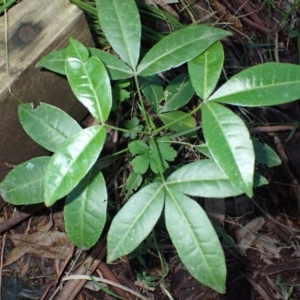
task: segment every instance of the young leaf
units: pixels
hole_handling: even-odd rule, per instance
[[[132,139],[135,139],[138,132],[142,131],[144,127],[143,125],[139,125],[139,119],[136,117],[135,117],[130,121],[126,121],[124,124],[125,128],[126,128],[132,131],[130,132],[124,132],[123,135],[124,137]]]
[[[107,193],[105,181],[102,174],[98,168],[94,166],[66,198],[64,209],[64,214],[66,231],[71,241],[79,248],[85,250],[91,248],[96,243],[100,236],[104,227],[106,221],[107,201]]]
[[[258,163],[263,163],[268,165],[266,166],[272,167],[277,166],[281,164],[281,160],[280,158],[272,148],[266,144],[264,145],[260,143],[257,141],[253,140],[254,151],[255,153],[255,158]]]
[[[112,47],[129,66],[135,71],[138,62],[140,49],[141,29],[141,24],[138,10],[134,0],[109,0],[111,1],[103,0],[96,0],[97,11],[101,27],[108,41]]]
[[[65,75],[65,63],[66,53],[66,49],[62,49],[60,50],[54,51],[46,55],[36,64],[36,68],[41,67],[43,67],[47,69],[62,75]]]
[[[173,112],[164,113],[159,115],[159,117],[162,121],[164,124],[169,125],[169,129],[170,128],[176,132],[181,132],[195,127],[196,126],[196,122],[194,118],[186,113],[181,111],[171,111]],[[196,136],[194,132],[192,136]]]
[[[16,205],[26,205],[40,203],[44,201],[44,180],[45,172],[50,161],[50,157],[37,157],[23,163],[14,168],[5,178],[0,185],[0,193],[3,199],[7,202]]]
[[[192,60],[188,62],[188,69],[192,84],[196,92],[201,99],[206,100],[214,90],[219,79],[221,71],[223,66],[224,56],[223,48],[221,43],[218,42],[213,45],[206,51],[197,57]]]
[[[258,65],[245,70],[235,75],[216,91],[209,99],[217,102],[221,102],[241,106],[247,106],[251,107],[260,106],[268,106],[281,104],[293,101],[300,98],[300,91],[299,87],[300,83],[300,66],[291,64],[275,63],[272,62]]]
[[[177,156],[177,152],[175,151],[171,145],[170,140],[167,136],[156,139],[156,140],[152,139],[150,140],[149,145],[150,166],[151,170],[155,173],[164,172],[169,166],[170,165],[166,162],[169,161],[174,161],[175,157]]]
[[[159,112],[161,113],[171,111],[180,108],[190,101],[194,93],[194,90],[190,80],[188,76],[184,74],[182,74],[172,80],[168,85],[164,93],[165,95],[165,105],[159,108]]]
[[[28,135],[36,142],[45,148],[50,151],[55,152],[62,143],[69,137],[78,132],[82,129],[78,123],[66,113],[60,109],[51,105],[41,102],[39,106],[35,108],[33,107],[33,103],[27,103],[19,105],[18,109],[18,113],[21,124]]]
[[[165,37],[154,46],[144,57],[138,67],[138,74],[141,76],[148,76],[165,71],[178,66],[194,58],[202,53],[217,41],[221,40],[221,39],[231,34],[227,31],[202,25],[196,25],[194,26],[190,26],[176,31]]]
[[[67,49],[66,64],[66,73],[72,90],[80,102],[87,107],[90,112],[95,118],[101,122],[105,122],[108,118],[112,104],[112,96],[110,82],[106,69],[102,62],[95,57],[88,58],[89,56],[89,50],[77,41],[71,38],[70,43]]]
[[[234,184],[238,186],[250,197],[252,196],[254,165],[255,158],[252,141],[251,141],[249,132],[244,123],[240,118],[229,109],[217,103],[211,102],[204,102],[202,108],[202,123],[204,136],[207,144],[215,160]]]
[[[95,48],[88,48],[89,52],[90,52],[92,57],[96,57],[103,62],[107,69],[107,71],[111,80],[120,80],[129,78],[133,76],[133,71],[122,61],[112,54],[102,50]]]
[[[99,125],[97,125],[83,130],[72,136],[65,141],[54,154],[51,158],[45,177],[45,204],[49,206],[53,205],[56,201],[71,192],[87,173],[96,161],[102,149],[105,139],[106,133],[105,128]]]
[[[165,214],[166,226],[171,238],[180,258],[187,269],[195,279],[221,293],[225,293],[226,271],[226,267],[224,254],[217,235],[206,214],[200,206],[193,200],[183,194],[177,192],[177,190],[167,189],[165,207]]]
[[[191,196],[195,196],[209,198],[219,198],[236,196],[242,194],[243,190],[231,182],[221,168],[217,165],[215,161],[211,159],[204,159],[206,160],[201,160],[185,165],[174,172],[167,178],[167,183],[170,188],[177,191]]]
[[[149,77],[139,77],[139,82],[144,95],[151,105],[155,113],[157,113],[159,108],[159,104],[164,98],[164,92],[161,81],[158,75],[156,74],[153,75]]]
[[[132,252],[149,234],[153,228],[161,214],[164,203],[165,190],[161,184],[157,183],[152,183],[133,195],[127,203],[126,203],[113,220],[108,233],[107,242],[107,261],[111,262],[122,256]]]

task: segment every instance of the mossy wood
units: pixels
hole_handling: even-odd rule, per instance
[[[40,101],[52,104],[62,109],[79,121],[87,114],[87,110],[77,101],[64,77],[35,67],[37,62],[48,53],[66,46],[71,36],[87,45],[94,45],[83,13],[74,5],[68,1],[56,0],[31,0],[29,1],[22,1],[8,12],[8,38],[9,76],[7,76],[5,46],[5,19],[3,15],[0,19],[0,138],[0,183],[10,170],[10,165],[17,165],[33,157],[47,154],[46,150],[39,146],[27,135],[20,125],[17,108],[19,103],[9,92],[8,87],[10,83],[12,93],[24,102],[34,102],[37,106]]]

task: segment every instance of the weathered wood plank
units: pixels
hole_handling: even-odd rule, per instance
[[[47,71],[35,68],[35,64],[46,54],[52,51],[66,46],[70,37],[75,37],[87,46],[94,45],[83,13],[74,5],[67,0],[23,0],[8,12],[8,29],[9,79],[6,70],[5,47],[5,24],[4,17],[0,17],[0,183],[9,171],[8,164],[16,165],[33,157],[48,154],[45,150],[34,143],[25,133],[19,123],[17,115],[17,108],[19,103],[9,92],[8,88],[9,84],[14,95],[24,102],[33,102],[37,105],[40,101],[55,105],[66,111],[79,121],[88,113],[74,97],[65,78]]]

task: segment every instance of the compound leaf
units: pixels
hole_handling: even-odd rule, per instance
[[[82,129],[80,125],[71,117],[66,113],[60,109],[51,105],[45,103],[41,103],[38,107],[34,108],[32,103],[25,103],[18,106],[18,113],[21,124],[28,135],[36,142],[42,146],[46,149],[53,152],[57,150],[60,145],[69,137],[74,134],[78,132]]]
[[[254,168],[254,162],[255,158],[252,141],[251,141],[249,132],[244,123],[240,118],[229,109],[217,103],[209,101],[204,103],[202,107],[202,123],[204,136],[207,144],[214,159],[223,170],[231,181],[238,186],[251,198],[252,195]]]
[[[217,235],[206,214],[200,206],[193,200],[183,194],[177,192],[177,190],[167,189],[165,205],[165,214],[166,226],[172,241],[183,263],[187,269],[197,280],[221,293],[225,293],[226,271],[226,267],[224,254]]]
[[[9,173],[1,183],[0,186],[0,193],[4,200],[9,203],[16,205],[26,205],[39,203],[44,202],[44,178],[46,170],[50,160],[50,157],[37,157],[23,163],[17,166],[12,170]]]
[[[188,62],[188,69],[192,84],[196,92],[201,99],[206,100],[214,90],[219,80],[220,74],[223,66],[224,56],[223,48],[221,43],[217,42],[209,48],[209,49],[192,60]]]
[[[107,242],[107,246],[108,252],[106,261],[111,262],[118,258],[131,252],[147,237],[155,225],[161,214],[164,203],[165,191],[162,185],[158,183],[152,183],[134,194],[118,213],[113,220],[108,233]]]
[[[94,57],[89,58],[89,50],[79,42],[71,38],[70,43],[67,49],[66,64],[66,74],[72,90],[78,99],[90,112],[95,118],[101,122],[105,122],[108,118],[112,104],[112,95],[109,77],[104,65],[98,58]]]
[[[229,32],[219,29],[201,25],[196,25],[194,26],[190,26],[176,31],[165,37],[151,48],[149,52],[145,56],[140,63],[137,71],[140,76],[148,76],[162,72],[178,66],[194,58],[202,53],[217,41],[231,34]]]
[[[165,98],[165,105],[159,108],[159,112],[161,113],[170,111],[175,110],[182,107],[187,103],[189,102],[192,97],[194,93],[194,90],[191,81],[187,75],[183,74],[182,74],[173,79],[168,85],[165,91],[164,90]]]
[[[105,141],[106,133],[105,128],[99,125],[97,125],[83,130],[72,136],[65,141],[52,156],[45,175],[45,204],[49,206],[53,205],[56,201],[65,196],[74,189],[77,184],[81,181],[96,161],[101,151]]]
[[[104,178],[98,167],[94,166],[72,191],[66,198],[64,209],[64,215],[66,231],[71,241],[79,248],[85,250],[91,248],[96,243],[100,236],[104,227],[106,221],[107,201],[107,192]]]
[[[300,66],[291,64],[269,62],[271,63],[267,63],[258,65],[245,70],[235,75],[217,90],[209,99],[213,101],[226,103],[241,106],[255,107],[256,106],[268,106],[281,104],[293,101],[300,98],[300,91],[299,87],[300,83]]]
[[[183,193],[191,196],[195,196],[209,198],[219,198],[230,197],[239,195],[243,193],[242,189],[237,186],[230,181],[228,177],[223,171],[216,163],[213,159],[204,159],[185,165],[174,172],[167,178],[167,182],[171,189],[176,190]]]
[[[102,29],[108,41],[112,47],[129,66],[130,66],[134,71],[138,62],[140,49],[141,29],[141,25],[139,13],[135,1],[131,0],[124,1],[122,0],[96,0],[97,11]]]

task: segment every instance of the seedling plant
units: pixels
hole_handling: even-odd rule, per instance
[[[30,103],[21,104],[18,109],[20,122],[29,136],[54,154],[50,157],[34,158],[18,166],[9,173],[0,186],[1,195],[8,202],[16,205],[33,204],[43,202],[50,207],[65,196],[64,216],[67,234],[72,242],[81,249],[89,249],[96,243],[102,232],[107,219],[108,196],[106,183],[98,164],[100,155],[108,137],[107,131],[112,129],[124,134],[129,141],[127,151],[133,170],[128,180],[132,195],[111,222],[107,238],[107,261],[111,262],[135,250],[151,232],[162,214],[170,237],[184,265],[197,280],[221,293],[225,293],[226,271],[225,258],[217,235],[204,210],[192,197],[219,198],[235,196],[245,193],[251,198],[254,187],[268,183],[255,169],[255,159],[273,166],[281,162],[272,149],[252,140],[245,124],[227,105],[246,107],[277,105],[300,99],[300,66],[275,63],[267,63],[250,68],[239,73],[217,88],[224,61],[223,47],[220,40],[230,35],[229,31],[202,25],[188,26],[172,33],[162,39],[140,58],[141,38],[141,25],[139,13],[134,0],[96,0],[96,6],[101,27],[109,43],[120,58],[99,49],[87,48],[72,37],[67,48],[48,54],[37,65],[66,76],[73,92],[77,98],[100,124],[83,129],[78,123],[62,110],[45,103],[35,107]],[[135,87],[137,101],[131,102],[137,113],[122,127],[116,127],[108,123],[112,109],[122,105],[128,96],[124,91],[127,87],[127,81]],[[204,153],[207,158],[169,168],[169,163],[175,161],[178,143]],[[162,82],[163,72],[187,63],[188,73],[177,76],[164,88]],[[200,130],[206,142],[196,146],[193,139]],[[191,110],[188,105],[195,92],[199,100],[198,104]],[[112,85],[122,92],[120,97],[113,97]],[[196,124],[195,114],[201,111],[201,125]],[[145,108],[151,105],[151,113]]]

